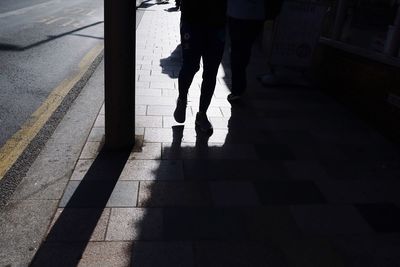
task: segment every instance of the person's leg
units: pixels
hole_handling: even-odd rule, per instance
[[[200,102],[199,111],[205,113],[209,107],[215,88],[217,75],[219,66],[223,56],[225,41],[225,28],[221,27],[215,28],[213,27],[206,31],[208,32],[204,37],[206,41],[203,52],[202,56],[203,60],[203,71],[202,78]]]
[[[181,22],[181,26],[180,30],[181,38],[182,60],[182,65],[181,69],[179,73],[178,82],[178,86],[179,96],[178,96],[176,108],[174,112],[174,117],[177,122],[182,123],[185,121],[187,98],[188,91],[192,82],[194,76],[199,69],[200,60],[201,54],[201,46],[199,34],[199,29],[190,24],[185,22]]]
[[[178,82],[179,98],[186,101],[188,91],[192,82],[194,76],[200,67],[201,49],[200,36],[199,29],[190,24],[185,22],[181,22],[181,26],[180,30],[181,38],[182,60],[182,64],[181,69],[179,73]]]
[[[229,30],[231,50],[230,57],[231,62],[232,88],[232,94],[239,96],[243,94],[246,89],[247,84],[246,73],[247,66],[250,58],[252,46],[255,40],[260,32],[262,28],[262,21],[258,22],[249,20],[244,20],[229,18],[228,22],[229,24]]]
[[[203,37],[205,41],[202,54],[203,62],[203,73],[202,78],[200,102],[199,107],[199,111],[196,116],[196,126],[200,128],[203,131],[212,131],[212,126],[207,117],[206,113],[210,104],[215,88],[217,75],[219,66],[222,59],[224,49],[225,39],[225,27],[206,27]]]

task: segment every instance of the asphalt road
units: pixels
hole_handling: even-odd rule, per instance
[[[6,141],[16,133],[55,88],[64,80],[70,77],[78,70],[80,61],[93,47],[103,42],[104,33],[103,0],[0,0],[0,149]],[[137,23],[139,23],[142,15],[140,12],[137,17]]]

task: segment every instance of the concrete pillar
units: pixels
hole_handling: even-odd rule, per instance
[[[332,35],[332,39],[337,40],[339,40],[341,35],[343,26],[345,21],[347,8],[347,0],[338,0],[337,3],[336,15],[334,23]]]
[[[105,149],[116,150],[128,148],[134,145],[135,125],[135,34],[136,12],[135,1],[129,0],[104,0],[105,34]]]

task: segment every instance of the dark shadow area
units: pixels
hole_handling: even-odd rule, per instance
[[[158,1],[146,0],[148,1],[144,1],[136,8],[142,8],[144,9],[149,8],[155,5],[162,5],[170,3],[167,1]]]
[[[170,12],[178,12],[180,10],[179,7],[170,7],[172,8],[165,9],[165,11]]]
[[[47,237],[38,250],[30,266],[78,266],[81,257],[99,221],[113,190],[129,156],[131,150],[121,151],[109,151],[102,149],[86,174],[78,186],[63,210],[48,233]]]
[[[157,4],[153,3],[147,3],[150,1],[146,1],[142,3],[138,8],[145,8],[143,9],[151,7]]]
[[[153,170],[153,181],[143,181],[145,193],[139,192],[138,209],[144,210],[145,215],[131,226],[136,231],[132,253],[131,266],[194,266],[198,267],[229,266],[354,266],[360,264],[364,266],[383,266],[400,263],[398,254],[400,226],[395,226],[400,220],[399,194],[400,186],[400,150],[328,96],[314,88],[290,86],[282,87],[263,87],[255,77],[266,66],[254,55],[248,69],[248,90],[243,103],[229,107],[223,104],[219,108],[224,111],[224,118],[210,118],[215,127],[213,136],[203,136],[197,131],[193,142],[191,126],[172,126],[172,143],[163,143],[161,165],[174,166],[170,174],[159,176],[161,168]],[[226,51],[222,64],[227,75],[221,79],[230,87],[230,69]]]
[[[0,51],[24,51],[44,44],[60,38],[74,33],[82,30],[88,28],[95,26],[99,24],[104,23],[103,21],[99,21],[76,29],[71,31],[70,31],[60,34],[52,36],[48,36],[47,39],[28,45],[23,47],[11,44],[8,44],[0,43]],[[94,38],[91,35],[90,38]]]
[[[80,34],[70,34],[74,36],[84,37],[91,38],[95,39],[104,40],[104,37],[100,37],[88,35]]]

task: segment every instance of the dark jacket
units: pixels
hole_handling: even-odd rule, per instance
[[[281,10],[283,3],[284,0],[264,0],[265,12],[266,16],[266,20],[274,20],[279,14]]]
[[[225,25],[226,19],[226,14],[227,0],[181,0],[181,19],[188,22],[196,24],[205,24],[210,25],[221,26]]]

